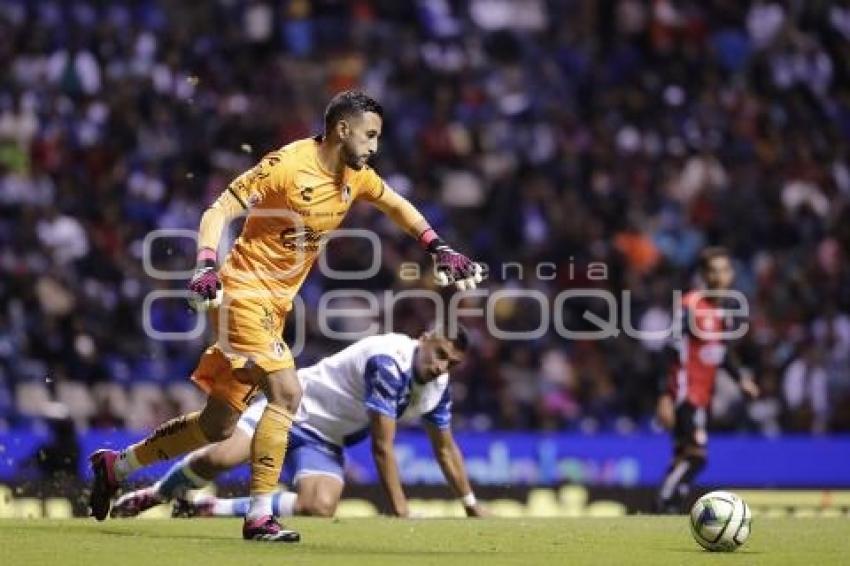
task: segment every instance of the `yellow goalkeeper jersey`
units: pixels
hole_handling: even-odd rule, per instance
[[[354,201],[364,198],[381,206],[383,199],[397,197],[370,167],[357,170],[345,167],[339,179],[321,166],[318,156],[319,140],[311,138],[296,141],[266,155],[258,164],[235,179],[227,189],[248,211],[245,225],[225,261],[221,274],[225,288],[269,290],[275,298],[293,297],[301,286],[330,232],[339,226]]]

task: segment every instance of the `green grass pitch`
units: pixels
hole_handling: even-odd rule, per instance
[[[100,524],[92,520],[0,520],[0,565],[43,565],[55,566],[104,564],[158,566],[175,565],[210,566],[260,563],[341,565],[420,564],[472,566],[568,564],[656,565],[667,564],[738,564],[742,565],[773,564],[848,564],[850,549],[850,522],[839,518],[755,518],[752,537],[744,547],[734,554],[715,554],[701,550],[690,537],[686,518],[633,516],[620,518],[498,519],[438,519],[398,520],[381,518],[332,520],[298,518],[289,522],[303,534],[301,544],[268,544],[244,542],[240,538],[240,519],[159,520],[111,520]]]

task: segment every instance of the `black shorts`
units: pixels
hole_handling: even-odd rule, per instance
[[[672,433],[674,441],[677,451],[687,447],[697,447],[702,448],[707,445],[708,437],[707,433],[708,417],[708,408],[704,407],[698,407],[688,402],[683,402],[676,407],[675,416],[675,422]]]

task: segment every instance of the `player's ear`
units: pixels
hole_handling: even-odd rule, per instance
[[[338,137],[343,140],[347,139],[350,135],[351,127],[349,123],[346,119],[340,119],[336,126],[337,132]]]

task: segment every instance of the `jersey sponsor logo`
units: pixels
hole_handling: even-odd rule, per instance
[[[293,227],[289,227],[281,232],[280,237],[284,247],[288,250],[295,251],[318,252],[325,238],[325,232],[316,230],[311,227],[307,226],[304,230],[298,231]]]
[[[312,202],[312,194],[315,187],[305,186],[300,188],[300,195],[302,199],[306,202]]]

